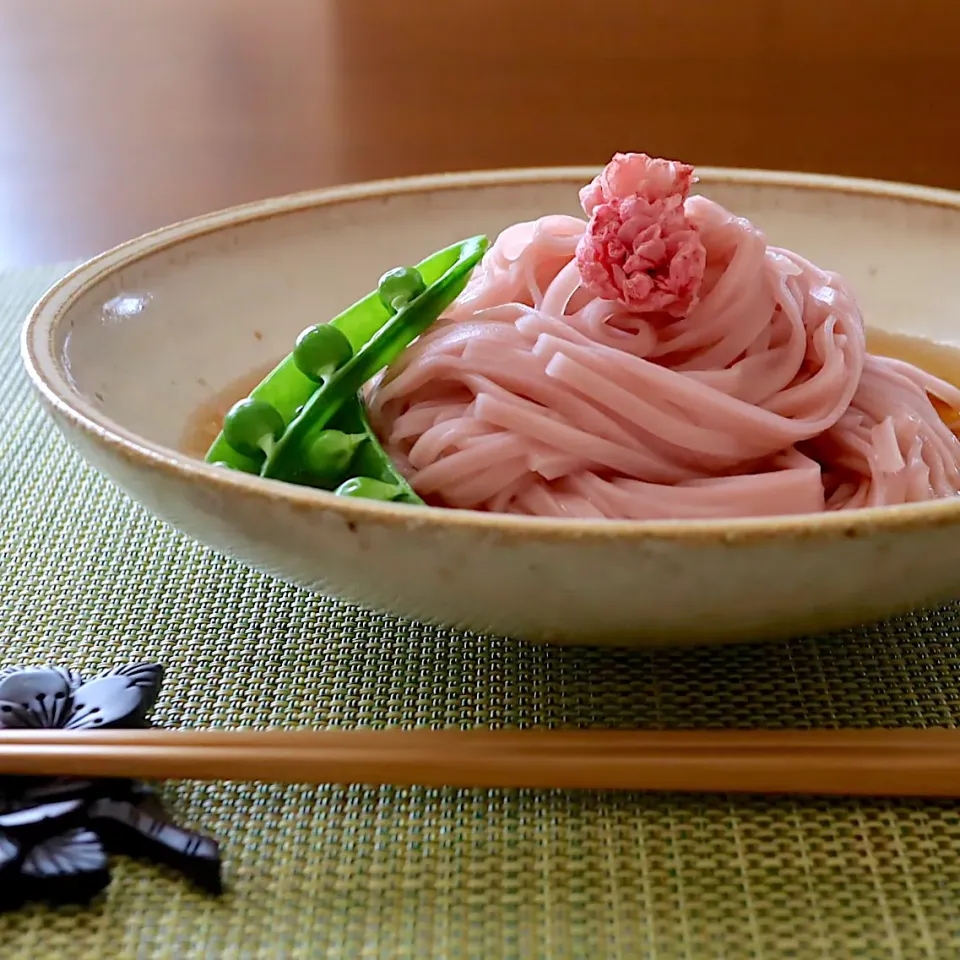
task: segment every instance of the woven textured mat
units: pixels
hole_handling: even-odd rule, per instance
[[[960,809],[952,803],[660,796],[552,792],[288,787],[251,784],[169,784],[167,801],[180,820],[214,834],[223,842],[229,892],[220,902],[196,893],[170,872],[119,858],[108,893],[87,910],[30,908],[0,918],[1,956],[172,958],[612,958],[923,958],[960,956]],[[89,671],[134,658],[156,658],[170,670],[156,715],[159,723],[186,725],[535,724],[644,727],[954,725],[960,720],[960,609],[948,608],[846,635],[776,644],[644,653],[537,646],[440,630],[370,614],[271,580],[212,553],[151,518],[81,462],[45,421],[19,368],[16,333],[29,306],[56,271],[0,274],[0,662],[63,662]]]

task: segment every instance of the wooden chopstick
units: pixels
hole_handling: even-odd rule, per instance
[[[960,730],[675,731],[390,729],[380,730],[124,730],[110,731],[0,730],[0,774],[161,779],[241,780],[287,783],[345,783],[469,787],[610,789],[658,791],[949,797],[960,797]]]

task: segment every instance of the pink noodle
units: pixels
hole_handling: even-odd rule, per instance
[[[388,452],[427,502],[463,508],[562,517],[637,519],[737,517],[801,513],[928,500],[960,493],[960,443],[938,414],[929,397],[960,410],[960,390],[904,362],[867,355],[860,309],[845,282],[790,251],[768,246],[760,230],[706,198],[687,195],[694,178],[688,166],[631,154],[619,155],[581,195],[589,220],[557,215],[514,225],[501,233],[456,304],[370,388],[370,417]]]

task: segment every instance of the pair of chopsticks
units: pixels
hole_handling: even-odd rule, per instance
[[[545,788],[843,795],[960,797],[960,730],[666,731],[391,729],[379,730],[113,730],[104,731],[0,730],[0,774],[155,779],[238,780],[286,783],[448,786],[466,788]]]

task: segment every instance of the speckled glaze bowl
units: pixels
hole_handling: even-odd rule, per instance
[[[264,201],[180,223],[131,241],[90,261],[56,284],[36,306],[23,329],[23,361],[46,409],[82,456],[155,514],[215,549],[286,580],[408,617],[542,641],[624,645],[701,643],[778,637],[847,626],[960,596],[960,501],[802,517],[702,522],[595,522],[523,518],[366,502],[214,468],[183,452],[184,433],[198,406],[285,355],[301,328],[330,317],[375,286],[380,273],[464,237],[550,212],[577,213],[577,190],[596,170],[567,168],[439,176],[353,186]],[[849,277],[871,325],[948,342],[960,333],[960,195],[885,183],[701,168],[699,190],[766,229],[769,238]]]

